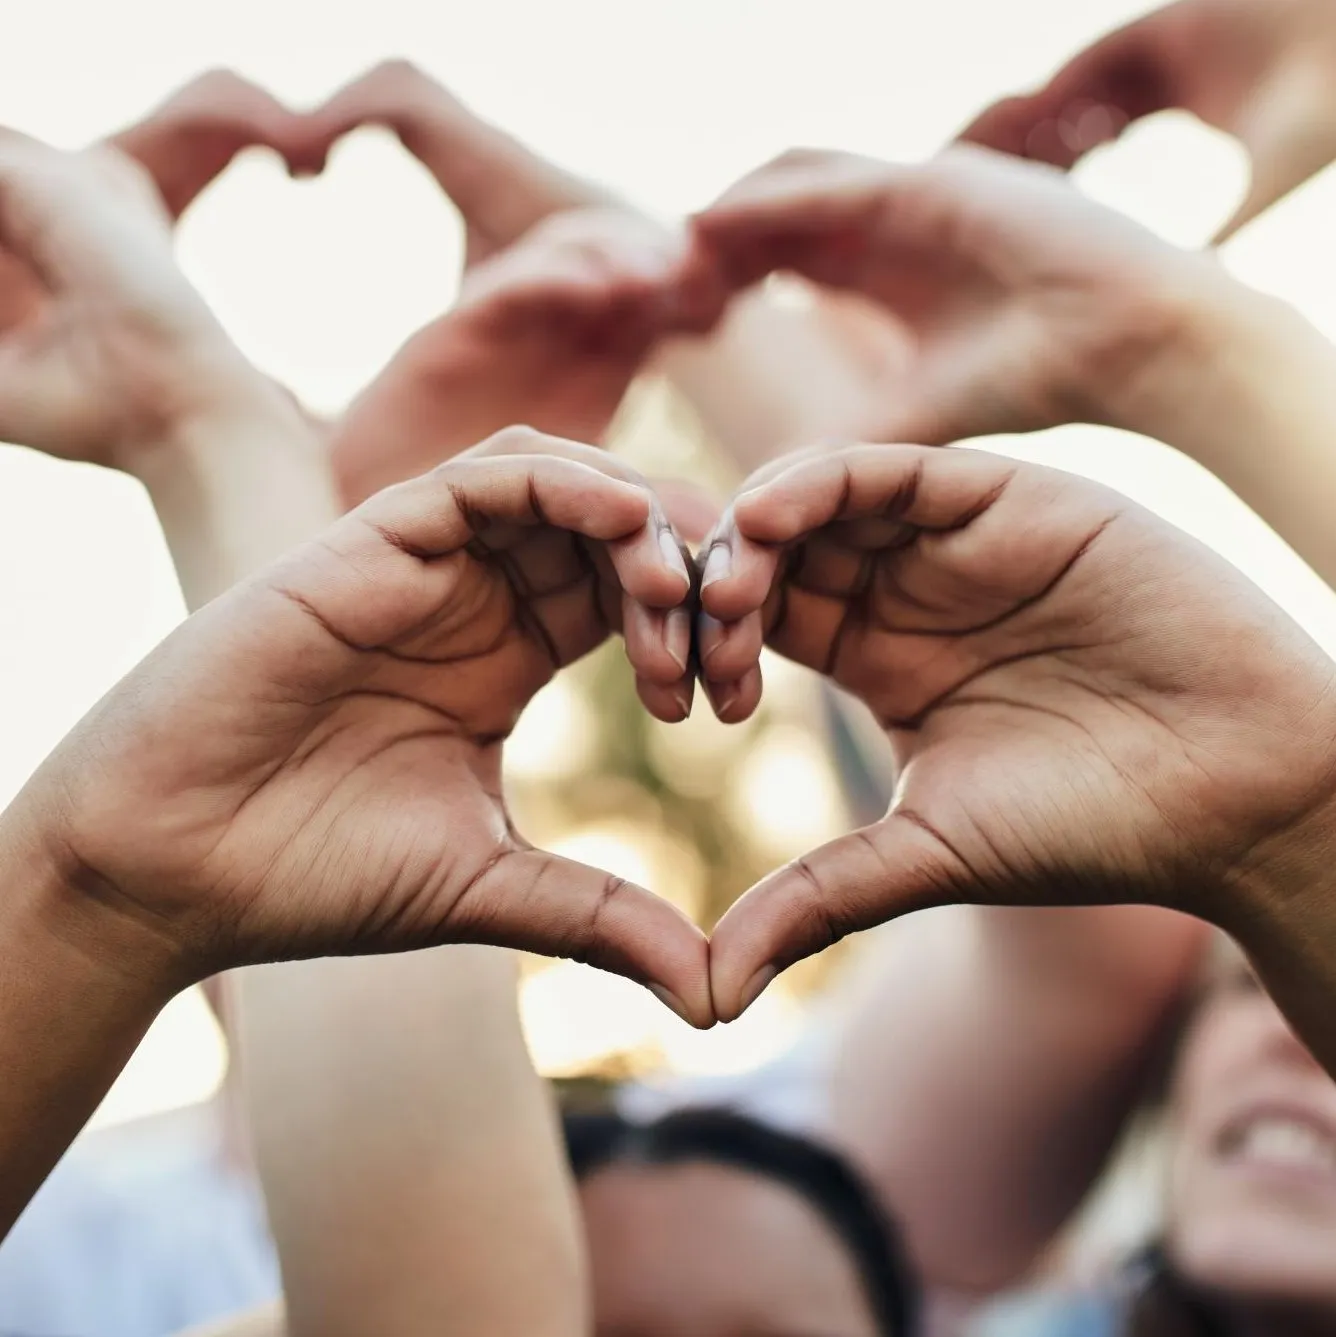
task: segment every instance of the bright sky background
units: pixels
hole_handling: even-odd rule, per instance
[[[233,0],[211,7],[156,0],[46,0],[25,8],[0,45],[0,121],[71,147],[120,126],[205,67],[231,65],[296,105],[313,104],[379,58],[406,54],[542,152],[667,216],[701,205],[741,173],[793,144],[828,145],[905,159],[929,153],[993,96],[1032,83],[1094,35],[1146,7],[1126,0],[678,0],[663,6],[617,0],[485,0],[471,5],[405,0],[340,5],[303,0]],[[449,302],[460,255],[458,224],[425,175],[384,137],[371,132],[344,146],[321,181],[294,185],[263,155],[240,164],[191,216],[181,236],[185,264],[248,352],[320,409],[342,404],[410,331]],[[107,473],[0,450],[0,601],[7,633],[0,650],[6,745],[0,752],[0,799],[7,798],[86,707],[182,615],[164,545],[138,486]],[[1147,502],[1239,563],[1331,647],[1336,648],[1336,601],[1289,552],[1202,471],[1156,446],[1112,433],[1078,428],[1006,447],[1101,478]],[[1180,117],[1164,117],[1138,131],[1082,172],[1085,186],[1184,244],[1203,241],[1242,191],[1243,162],[1232,144]],[[1336,173],[1329,173],[1239,238],[1227,256],[1239,276],[1289,298],[1336,336],[1336,267],[1330,260]],[[218,1050],[196,1001],[172,1009],[104,1116],[113,1117],[196,1095],[217,1077]]]

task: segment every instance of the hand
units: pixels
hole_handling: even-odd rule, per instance
[[[1248,947],[1265,947],[1264,923],[1293,943],[1313,940],[1323,921],[1336,812],[1336,670],[1315,645],[1234,568],[1115,493],[1064,474],[980,453],[904,446],[856,448],[774,467],[740,495],[712,543],[701,599],[712,618],[701,630],[700,653],[712,693],[755,675],[760,643],[827,675],[870,706],[895,752],[900,772],[894,803],[883,821],[811,853],[750,890],[719,923],[712,942],[713,994],[720,1019],[734,1018],[776,971],[848,934],[923,907],[959,902],[999,905],[1151,903],[1186,911],[1235,931]],[[1330,1058],[1336,1057],[1330,1005],[1336,954],[1329,952],[1324,1001],[1298,1008]],[[1299,981],[1274,970],[1267,979],[1292,1007]]]
[[[376,66],[338,92],[307,120],[308,153],[321,156],[341,138],[362,126],[375,125],[389,129],[424,166],[459,211],[465,224],[465,268],[482,262],[513,243],[546,218],[569,209],[616,205],[613,195],[550,164],[493,125],[481,119],[426,73],[405,60],[391,60]]]
[[[34,296],[13,313],[16,322],[0,329],[0,438],[73,459],[124,466],[125,456],[162,440],[179,423],[225,404],[256,377],[177,266],[172,253],[169,221],[141,169],[117,152],[105,148],[69,155],[17,136],[0,140],[0,250],[21,269]]]
[[[310,151],[305,119],[281,104],[274,96],[229,70],[208,71],[177,91],[143,120],[111,137],[106,143],[138,161],[152,179],[171,218],[178,219],[194,201],[246,149],[263,146],[281,155],[294,174],[315,174],[323,168],[324,153]]]
[[[880,394],[868,397],[883,406],[879,420],[862,424],[861,433],[874,439],[939,444],[984,435],[1028,431],[1076,420],[1136,428],[1150,398],[1184,406],[1179,365],[1197,367],[1217,325],[1212,316],[1230,285],[1213,258],[1181,252],[1119,214],[1087,200],[1053,170],[962,147],[919,166],[905,167],[840,153],[795,151],[745,179],[695,221],[702,244],[740,288],[777,269],[794,270],[813,281],[871,299],[896,319],[904,352],[886,363]]]
[[[345,498],[355,502],[388,483],[420,472],[506,424],[521,422],[570,438],[597,442],[603,437],[631,382],[655,346],[670,334],[707,329],[722,312],[725,291],[711,267],[690,252],[686,239],[627,211],[581,210],[564,213],[539,225],[528,237],[469,272],[455,308],[414,336],[347,412],[333,435],[332,456]]]
[[[601,453],[517,429],[446,467],[378,496],[305,547],[194,615],[77,727],[28,786],[12,819],[46,832],[70,886],[86,891],[86,914],[117,924],[117,942],[135,925],[175,964],[177,984],[247,962],[332,954],[394,952],[463,940],[573,956],[647,982],[696,1025],[711,1023],[704,936],[682,915],[640,888],[531,848],[512,825],[501,790],[501,748],[527,701],[557,672],[621,629],[647,704],[664,718],[679,718],[691,628],[683,609],[689,581],[678,547],[645,486],[624,481]]]
[[[1037,93],[1003,100],[980,115],[964,132],[964,140],[1067,168],[1100,144],[1116,138],[1129,123],[1164,109],[1181,108],[1237,138],[1250,155],[1253,176],[1247,197],[1216,239],[1223,240],[1336,158],[1336,11],[1327,0],[1179,0],[1103,38],[1074,59]]]

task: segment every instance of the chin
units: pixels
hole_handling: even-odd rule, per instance
[[[1295,1222],[1262,1212],[1250,1214],[1245,1221],[1220,1212],[1201,1222],[1177,1224],[1170,1232],[1166,1250],[1176,1273],[1197,1290],[1246,1304],[1317,1306],[1336,1315],[1336,1229],[1314,1230],[1312,1222]]]

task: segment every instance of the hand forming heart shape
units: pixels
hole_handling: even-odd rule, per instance
[[[72,885],[89,885],[154,935],[169,921],[179,970],[285,953],[425,945],[454,936],[577,952],[656,985],[692,1021],[737,1016],[781,967],[849,931],[925,905],[972,899],[1009,903],[1144,900],[1185,908],[1239,929],[1287,999],[1275,921],[1278,889],[1306,915],[1323,913],[1285,882],[1336,806],[1329,757],[1331,664],[1251,587],[1175,533],[1101,488],[968,452],[878,446],[782,463],[739,496],[706,549],[698,635],[701,670],[720,715],[742,719],[757,703],[762,642],[830,675],[874,707],[904,767],[896,803],[886,820],[775,873],[720,921],[708,965],[702,936],[650,895],[531,851],[510,827],[496,783],[499,745],[536,686],[618,627],[650,709],[667,720],[686,713],[688,575],[656,499],[598,451],[521,432],[369,502],[323,540],[223,599],[144,666],[146,690],[119,696],[94,717],[98,738],[129,737],[143,770],[106,779],[91,755],[72,768],[57,757],[46,808],[67,814],[60,842]],[[158,342],[212,361],[221,348],[205,308],[169,264],[167,216],[128,178],[93,187],[88,161],[51,153],[28,165],[26,202],[0,191],[0,242],[23,247],[72,338],[21,350],[54,392],[12,396],[11,408],[99,406],[59,389],[136,378],[107,362],[101,321],[130,312],[129,358]],[[46,446],[114,437],[118,421],[27,422]],[[1202,663],[1200,645],[1229,644],[1230,661]],[[61,751],[102,748],[84,729]],[[0,163],[8,172],[26,151],[5,142]],[[159,823],[146,857],[141,813]],[[75,210],[57,188],[89,191]],[[190,737],[188,757],[163,739]],[[178,390],[196,384],[185,358]],[[78,311],[80,286],[100,299]]]

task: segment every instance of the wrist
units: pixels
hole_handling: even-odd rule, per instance
[[[1249,327],[1249,306],[1262,297],[1236,283],[1221,267],[1214,256],[1175,254],[1171,264],[1155,267],[1138,289],[1111,306],[1114,330],[1100,342],[1098,355],[1083,370],[1084,387],[1077,397],[1087,399],[1091,421],[1177,445],[1198,426],[1193,417],[1215,412],[1214,395],[1203,388],[1216,386],[1235,359],[1235,342]]]
[[[0,1088],[0,1239],[4,1235],[107,1092],[165,1003],[191,980],[181,969],[181,956],[156,928],[123,915],[99,899],[96,882],[85,881],[49,837],[48,813],[22,798],[0,818],[0,855],[7,885],[0,901],[0,947],[4,960],[4,988],[0,996],[0,1064],[6,1076]]]
[[[1336,798],[1329,797],[1314,806],[1299,823],[1267,843],[1263,857],[1219,890],[1219,911],[1210,916],[1245,949],[1262,982],[1316,1058],[1334,1075],[1336,1068],[1336,898]]]
[[[142,445],[126,464],[149,493],[172,553],[189,607],[193,610],[297,544],[305,542],[341,514],[322,429],[283,388],[254,372],[225,393],[221,386],[201,410],[177,419],[159,439]]]
[[[22,796],[0,815],[0,860],[6,871],[7,890],[0,904],[0,939],[4,939],[6,959],[20,971],[30,968],[94,996],[113,1011],[150,1020],[174,996],[195,981],[198,974],[170,926],[150,915],[137,916],[83,863],[61,837],[57,824],[43,819],[40,801]]]
[[[1332,349],[1325,339],[1289,304],[1237,282],[1209,256],[1193,257],[1132,320],[1124,357],[1112,356],[1092,396],[1094,418],[1107,425],[1153,438],[1184,452],[1231,483],[1228,472],[1241,442],[1262,454],[1265,446],[1256,435],[1280,429],[1296,393],[1312,401],[1314,389],[1329,383],[1333,372]]]

